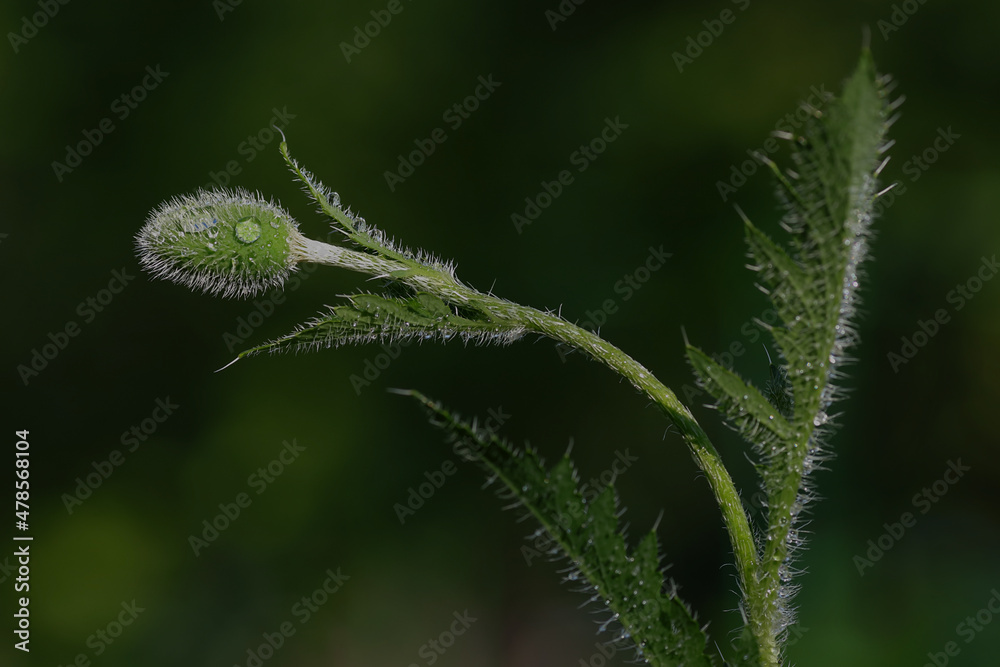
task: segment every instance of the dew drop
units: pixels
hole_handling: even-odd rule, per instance
[[[260,238],[262,232],[260,223],[253,216],[249,216],[239,219],[235,226],[235,235],[238,240],[245,244],[252,244]]]

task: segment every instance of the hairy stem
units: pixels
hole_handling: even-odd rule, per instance
[[[332,247],[311,240],[301,259],[384,276],[393,275],[415,290],[431,292],[457,305],[474,309],[499,322],[515,324],[581,351],[630,381],[632,385],[655,403],[676,427],[698,466],[705,474],[722,514],[733,550],[749,623],[757,644],[762,666],[777,665],[777,639],[767,618],[765,582],[759,580],[758,557],[752,532],[738,492],[716,449],[687,407],[680,402],[676,395],[639,362],[597,335],[558,316],[481,293],[461,283],[451,276],[408,260],[382,257]]]
[[[766,622],[765,593],[757,577],[758,565],[755,542],[738,492],[716,449],[687,407],[680,402],[676,395],[639,362],[597,335],[558,316],[474,292],[470,299],[485,307],[497,317],[519,323],[527,329],[580,350],[630,381],[633,386],[654,402],[677,428],[700,469],[704,472],[721,511],[734,553],[741,586],[744,592],[748,613],[761,656],[777,656],[777,641]],[[776,661],[761,664],[777,665]]]
[[[676,427],[689,449],[697,465],[705,474],[722,514],[732,547],[751,625],[762,657],[777,655],[776,637],[768,631],[764,606],[765,593],[757,577],[757,554],[752,532],[738,492],[719,454],[687,407],[680,402],[675,394],[641,364],[619,349],[598,336],[557,316],[526,307],[503,303],[499,308],[510,312],[509,316],[533,331],[580,350],[630,381],[632,385],[653,401]]]

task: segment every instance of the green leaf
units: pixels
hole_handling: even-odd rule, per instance
[[[747,383],[735,373],[712,359],[696,347],[688,345],[686,349],[688,358],[699,380],[699,384],[717,401],[717,405],[726,415],[728,419],[747,440],[759,444],[774,439],[763,435],[761,431],[768,431],[773,436],[786,440],[794,437],[794,430],[777,408],[763,396],[759,390]]]
[[[290,154],[287,143],[283,140],[279,146],[279,150],[289,168],[302,184],[305,192],[317,205],[320,213],[327,215],[332,221],[333,228],[341,232],[359,247],[367,252],[406,263],[415,263],[443,273],[454,278],[454,265],[423,251],[413,251],[399,246],[388,237],[382,230],[366,222],[364,218],[343,206],[339,194],[323,184],[317,177],[298,163]],[[395,272],[394,278],[404,278],[416,272],[415,268]]]
[[[803,267],[748,220],[744,220],[745,224],[746,238],[751,258],[755,260],[755,269],[764,284],[765,290],[775,307],[780,318],[785,322],[796,323],[796,317],[809,316],[814,305],[810,296],[810,277],[807,269]]]
[[[621,626],[620,640],[631,640],[639,657],[653,666],[710,666],[715,663],[707,650],[707,638],[688,608],[678,597],[673,582],[667,590],[660,566],[656,533],[650,532],[630,555],[618,526],[618,502],[613,488],[607,487],[591,502],[587,502],[581,490],[577,471],[566,455],[548,471],[537,453],[531,448],[517,449],[495,435],[457,418],[439,404],[416,392],[400,392],[413,396],[430,411],[436,424],[448,433],[459,454],[483,467],[491,479],[499,480],[505,492],[537,520],[570,564],[566,580],[587,582],[591,602],[602,605],[608,613],[604,627],[616,622]]]
[[[480,313],[458,314],[438,296],[422,292],[410,297],[390,297],[372,294],[356,294],[348,297],[349,304],[330,307],[328,312],[302,325],[290,334],[242,352],[238,358],[265,352],[306,351],[343,345],[406,340],[445,340],[459,338],[467,342],[508,344],[523,336],[524,329],[520,326],[488,318]]]
[[[766,535],[759,545],[761,553],[758,580],[766,598],[754,604],[765,609],[766,617],[753,616],[752,635],[779,637],[794,620],[790,607],[791,551],[802,541],[796,529],[810,496],[806,476],[823,461],[829,407],[840,392],[834,385],[847,358],[845,351],[857,342],[853,323],[860,280],[859,266],[867,258],[867,239],[881,170],[890,110],[888,79],[877,77],[870,52],[864,51],[855,73],[846,81],[841,98],[831,101],[822,112],[812,109],[800,136],[793,137],[792,169],[784,171],[769,163],[778,180],[778,194],[786,211],[781,225],[790,235],[788,250],[782,249],[744,217],[746,237],[752,264],[781,321],[769,328],[781,354],[772,363],[764,395],[690,345],[687,352],[697,375],[729,420],[758,451],[768,510]],[[761,657],[768,665],[779,662],[778,644]]]
[[[794,397],[784,368],[773,363],[769,360],[769,369],[770,377],[763,392],[768,401],[775,407],[784,418],[791,419],[794,413]]]

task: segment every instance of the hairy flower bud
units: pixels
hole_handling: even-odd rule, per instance
[[[214,295],[241,298],[255,296],[271,288],[281,286],[300,258],[306,239],[299,233],[296,222],[280,207],[256,194],[238,189],[203,191],[166,201],[153,211],[136,237],[136,248],[142,268],[155,277],[169,280]]]

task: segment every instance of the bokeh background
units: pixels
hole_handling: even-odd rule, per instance
[[[1000,620],[985,608],[1000,587],[997,428],[1000,279],[984,282],[960,310],[952,293],[1000,250],[997,97],[996,3],[591,2],[485,3],[402,1],[402,10],[348,61],[343,49],[387,2],[191,2],[63,4],[18,1],[0,6],[5,45],[0,49],[2,214],[4,494],[12,494],[14,430],[31,430],[31,656],[13,650],[13,541],[0,550],[1,665],[254,665],[253,652],[286,621],[296,630],[263,665],[601,665],[595,620],[548,562],[523,556],[531,528],[486,490],[479,470],[463,464],[403,523],[395,507],[454,456],[416,406],[386,388],[417,387],[468,416],[504,412],[503,434],[558,458],[569,444],[585,479],[601,475],[621,451],[637,459],[617,481],[633,541],[656,522],[669,572],[724,650],[738,622],[732,554],[706,484],[660,415],[602,367],[533,339],[505,349],[413,344],[391,359],[377,346],[254,359],[214,373],[234,357],[233,335],[250,345],[284,333],[342,294],[376,287],[360,276],[322,267],[274,307],[212,298],[140,274],[132,238],[157,203],[218,179],[275,197],[293,212],[308,235],[323,239],[329,230],[289,177],[268,127],[278,111],[293,153],[358,211],[402,241],[456,260],[464,281],[583,322],[609,298],[617,305],[600,330],[681,393],[692,377],[683,360],[681,330],[709,352],[742,345],[735,367],[760,383],[768,374],[764,348],[743,327],[767,307],[745,263],[737,204],[765,229],[777,231],[771,181],[759,170],[724,201],[718,189],[814,87],[836,92],[856,62],[866,25],[879,69],[894,74],[906,99],[885,181],[905,185],[878,222],[857,354],[829,469],[815,477],[822,500],[813,506],[791,663],[802,665],[921,665],[955,641],[954,665],[993,665],[1000,648]],[[518,231],[511,220],[612,118],[628,126],[531,224]],[[691,402],[749,500],[757,486],[743,446],[696,397]],[[448,137],[405,181],[389,188],[384,174],[438,127]],[[197,556],[188,540],[242,492],[253,502]],[[887,358],[941,308],[949,318],[908,363],[894,367]],[[27,384],[18,369],[72,321],[80,331]],[[628,298],[614,287],[660,246],[673,256]],[[305,449],[259,494],[249,478],[293,441]],[[456,129],[443,114],[475,91],[481,76],[501,83]],[[304,622],[295,606],[338,570],[350,579]],[[868,568],[857,562],[905,511],[916,521]],[[913,498],[942,478],[951,461],[971,468],[922,513]],[[107,118],[113,127],[70,172],[53,166]],[[117,449],[123,462],[79,504],[65,499]],[[465,611],[476,619],[442,656],[422,648]],[[709,27],[725,28],[680,69],[674,56]],[[147,75],[147,67],[165,73],[124,116],[123,100]],[[924,171],[911,162],[950,129],[953,139]],[[153,432],[131,450],[123,435],[143,422]],[[143,611],[124,629],[115,620],[132,602]],[[151,421],[159,400],[177,405],[162,423]],[[117,270],[133,277],[117,294],[107,290]],[[958,625],[978,613],[977,632]]]

